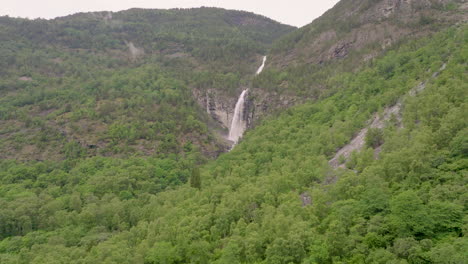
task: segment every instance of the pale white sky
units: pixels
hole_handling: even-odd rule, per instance
[[[12,17],[45,18],[53,18],[59,16],[63,16],[79,12],[98,11],[119,11],[135,7],[142,8],[181,8],[207,6],[250,11],[259,14],[269,17],[280,22],[296,26],[302,26],[311,22],[336,4],[339,0],[0,0],[0,15],[8,15]]]

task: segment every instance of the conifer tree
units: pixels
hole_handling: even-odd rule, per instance
[[[201,189],[201,184],[200,169],[198,167],[194,167],[196,168],[193,168],[192,173],[190,179],[190,183],[191,187]]]

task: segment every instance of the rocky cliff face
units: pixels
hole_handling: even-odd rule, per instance
[[[207,114],[214,120],[216,121],[218,125],[225,129],[229,129],[231,123],[234,110],[237,98],[233,97],[226,96],[214,89],[210,89],[203,91],[198,90],[194,89],[193,94],[201,108],[206,109]]]
[[[257,88],[249,88],[246,104],[244,110],[243,117],[247,122],[249,128],[255,125],[258,120],[262,117],[278,109],[286,108],[294,105],[300,99],[292,96],[279,95]],[[194,89],[193,94],[199,104],[207,113],[220,127],[227,131],[231,125],[235,107],[238,97],[227,95],[220,91],[215,89],[210,89],[203,91]],[[239,94],[247,87],[239,87]]]
[[[281,67],[300,65],[304,63],[319,64],[348,57],[350,53],[355,52],[360,60],[367,60],[376,56],[393,44],[407,37],[417,37],[426,35],[436,31],[442,26],[468,21],[468,5],[465,0],[343,0],[317,20],[301,29],[286,36],[275,46],[272,56],[272,66]]]

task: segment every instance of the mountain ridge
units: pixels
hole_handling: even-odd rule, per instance
[[[431,31],[435,32],[439,28],[459,22],[468,21],[466,13],[468,6],[464,1],[454,0],[417,0],[413,1],[403,0],[360,0],[358,1],[341,1],[323,15],[310,24],[303,27],[298,31],[292,33],[279,40],[273,48],[273,53],[288,60],[287,62],[281,62],[273,56],[272,64],[278,66],[297,63],[298,57],[307,63],[320,64],[331,60],[344,58],[353,50],[360,50],[376,43],[384,49],[405,36],[417,34],[423,36]],[[377,55],[369,53],[362,55],[367,60]],[[335,45],[326,47],[330,42]],[[308,45],[308,41],[313,42]]]

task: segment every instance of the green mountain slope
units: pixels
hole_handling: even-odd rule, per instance
[[[263,53],[272,42],[286,33],[291,32],[294,28],[251,13],[213,8],[199,8],[193,9],[153,10],[135,9],[113,13],[83,13],[51,20],[35,20],[13,19],[6,17],[1,18],[3,42],[3,48],[14,52],[24,47],[63,49],[68,52],[87,51],[94,55],[101,53],[115,58],[142,56],[147,57],[151,55],[161,54],[171,57],[195,57],[199,63],[218,62],[217,67],[221,67],[223,62],[240,62],[240,59],[251,59],[252,56]],[[133,43],[135,54],[129,52],[129,43]],[[21,42],[25,45],[8,46],[8,43]],[[214,65],[207,65],[208,68],[215,69]],[[233,66],[224,66],[229,69]]]
[[[467,132],[467,94],[468,27],[464,25],[449,29],[430,37],[403,45],[356,72],[337,75],[329,80],[331,95],[321,100],[292,108],[274,118],[268,119],[247,134],[242,142],[232,151],[201,167],[201,189],[187,185],[158,193],[159,175],[169,175],[170,180],[179,174],[188,176],[188,167],[179,167],[169,161],[153,164],[144,160],[114,161],[104,158],[93,158],[81,161],[57,163],[40,162],[23,165],[12,162],[1,162],[0,263],[425,263],[464,263],[468,249],[466,220]],[[366,146],[362,151],[352,154],[345,168],[333,169],[328,162],[339,148],[345,145],[377,114],[399,103],[403,106],[382,126],[366,136]],[[196,168],[191,178],[198,182]]]
[[[27,160],[59,160],[97,155],[114,156],[176,154],[194,151],[201,152],[206,156],[215,156],[226,149],[225,143],[213,132],[220,127],[197,105],[192,89],[214,88],[232,93],[250,79],[257,66],[256,60],[274,40],[288,32],[294,28],[251,13],[211,8],[164,10],[145,10],[135,9],[114,13],[87,13],[49,20],[29,20],[0,17],[0,158]]]
[[[386,52],[412,39],[430,35],[451,25],[468,21],[468,5],[462,1],[454,0],[435,1],[429,0],[401,1],[367,0],[343,0],[312,23],[286,35],[274,43],[269,55],[269,60],[263,74],[256,79],[253,86],[260,88],[295,97],[297,101],[304,102],[303,98],[314,99],[327,94],[329,89],[328,81],[333,76],[346,72],[355,71],[368,64]]]

